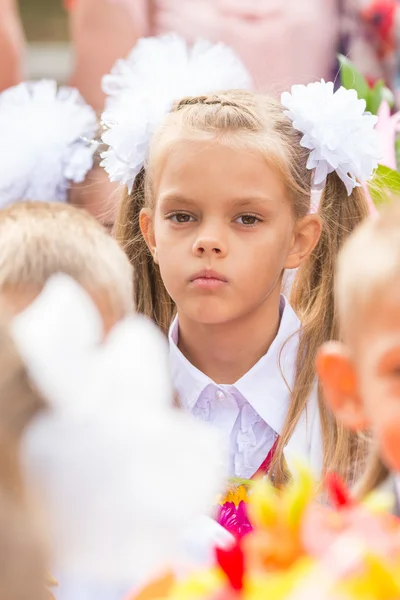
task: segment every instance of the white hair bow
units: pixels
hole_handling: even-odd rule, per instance
[[[71,182],[82,182],[93,164],[93,155],[97,145],[89,141],[95,137],[97,122],[95,111],[83,101],[77,90],[72,88],[58,88],[55,81],[45,80],[33,83],[23,83],[5,91],[0,96],[0,123],[1,139],[0,162],[0,208],[19,200],[56,201],[65,201]]]
[[[194,96],[212,93],[233,88],[248,89],[252,86],[251,78],[244,66],[233,50],[221,43],[213,44],[206,41],[199,41],[189,48],[183,38],[173,34],[159,37],[141,39],[126,60],[118,60],[110,75],[105,76],[103,80],[103,89],[108,97],[102,120],[106,130],[101,138],[108,148],[102,155],[104,167],[112,181],[119,181],[131,191],[136,176],[145,163],[153,134],[175,102],[186,96]]]
[[[316,189],[322,189],[329,174],[335,171],[344,183],[349,194],[364,181],[370,178],[378,164],[381,154],[378,136],[374,128],[377,121],[377,117],[365,112],[366,104],[364,100],[358,99],[356,91],[341,87],[335,92],[333,83],[322,81],[306,85],[294,85],[290,92],[282,93],[281,101],[287,115],[292,120],[294,128],[304,134],[300,144],[311,151],[306,167],[314,172],[313,183]]]

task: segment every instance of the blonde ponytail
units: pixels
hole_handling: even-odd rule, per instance
[[[344,184],[334,171],[328,178],[320,201],[319,212],[323,225],[320,240],[310,257],[300,268],[293,285],[291,296],[291,303],[302,323],[296,369],[296,375],[291,404],[287,414],[275,461],[272,466],[276,482],[282,483],[286,476],[282,457],[284,448],[288,442],[306,405],[310,394],[315,384],[315,360],[318,349],[326,341],[338,339],[339,335],[337,312],[334,291],[334,277],[337,255],[343,243],[356,226],[368,216],[368,206],[362,188],[355,188],[351,196],[348,196]],[[332,470],[340,474],[347,480],[352,480],[359,474],[365,449],[365,442],[339,424],[323,400],[321,388],[318,395],[324,450],[323,471]]]
[[[147,316],[155,322],[163,332],[167,333],[175,310],[175,306],[165,287],[158,267],[155,263],[141,232],[139,219],[141,210],[145,207],[146,189],[146,175],[143,168],[136,178],[131,194],[126,190],[121,203],[114,233],[116,238],[126,253],[133,267],[134,289],[134,303],[136,311]]]
[[[0,323],[0,449],[0,484],[17,500],[22,498],[22,491],[23,487],[19,465],[19,445],[23,432],[37,413],[45,409],[45,402],[32,386],[29,379],[27,371],[15,347],[5,326]]]
[[[390,471],[383,462],[377,447],[373,447],[368,457],[365,470],[362,476],[355,486],[355,496],[361,500],[370,493],[380,487],[390,475]]]
[[[4,324],[0,324],[0,550],[2,558],[0,569],[0,597],[15,600],[26,598],[33,600],[50,600],[51,594],[47,587],[49,582],[45,569],[46,559],[38,533],[30,511],[29,500],[20,463],[20,445],[22,434],[35,415],[46,407],[45,403],[32,386],[25,367]]]

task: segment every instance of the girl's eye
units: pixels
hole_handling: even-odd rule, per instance
[[[257,224],[260,220],[257,216],[249,214],[245,215],[242,215],[236,219],[236,222],[240,223],[242,225],[249,226],[253,226]]]
[[[168,219],[176,223],[186,223],[194,221],[194,219],[191,215],[184,213],[176,213],[168,217]]]

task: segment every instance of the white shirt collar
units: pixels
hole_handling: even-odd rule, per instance
[[[281,434],[290,399],[290,390],[293,386],[294,381],[300,323],[299,319],[285,298],[282,297],[281,321],[278,332],[267,353],[239,380],[233,385],[255,410],[260,416],[276,433]],[[217,385],[213,381],[189,362],[180,351],[177,345],[179,328],[178,320],[176,317],[171,326],[169,335],[171,372],[173,385],[183,405],[188,411],[192,411],[200,395],[208,385]]]
[[[178,317],[175,317],[169,332],[170,361],[171,375],[173,386],[184,408],[189,411],[192,411],[200,395],[207,385],[214,384],[214,382],[189,362],[179,349],[177,345],[178,341],[179,330]]]

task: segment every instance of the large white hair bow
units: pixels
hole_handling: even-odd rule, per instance
[[[35,420],[24,436],[24,459],[29,479],[42,489],[45,509],[49,512],[55,549],[56,568],[65,575],[78,580],[126,585],[139,581],[155,567],[161,567],[179,551],[179,539],[183,529],[198,515],[209,510],[225,475],[216,434],[190,416],[173,408],[169,376],[167,343],[157,328],[143,317],[134,315],[125,319],[103,340],[102,321],[92,301],[76,282],[63,274],[52,278],[36,301],[13,321],[13,337],[34,384],[48,401],[51,409]]]
[[[349,196],[353,189],[371,177],[381,157],[381,151],[377,133],[374,128],[377,121],[377,117],[365,112],[366,104],[364,100],[358,99],[356,91],[341,87],[335,92],[333,83],[322,81],[306,85],[296,85],[291,88],[291,92],[282,93],[281,101],[287,115],[293,121],[293,127],[304,134],[300,144],[311,151],[306,168],[314,170],[313,183],[316,189],[323,189],[328,174],[335,171],[344,183]]]
[[[0,96],[0,127],[1,135],[0,158],[0,208],[19,200],[56,201],[65,201],[70,182],[82,182],[93,164],[93,156],[96,145],[89,142],[94,138],[97,128],[97,121],[95,111],[83,101],[77,90],[72,88],[58,88],[55,81],[46,80],[33,83],[24,83],[4,91]]]
[[[108,97],[102,121],[106,129],[101,139],[109,148],[102,154],[103,160],[102,164],[109,175],[111,181],[119,181],[131,190],[136,176],[145,163],[151,139],[155,131],[171,108],[174,102],[186,96],[196,96],[234,88],[241,89],[249,89],[252,85],[251,79],[246,69],[233,50],[221,43],[214,45],[206,41],[199,41],[189,48],[183,38],[174,34],[157,37],[153,37],[140,40],[127,59],[118,61],[110,74],[103,78],[103,89]]]

